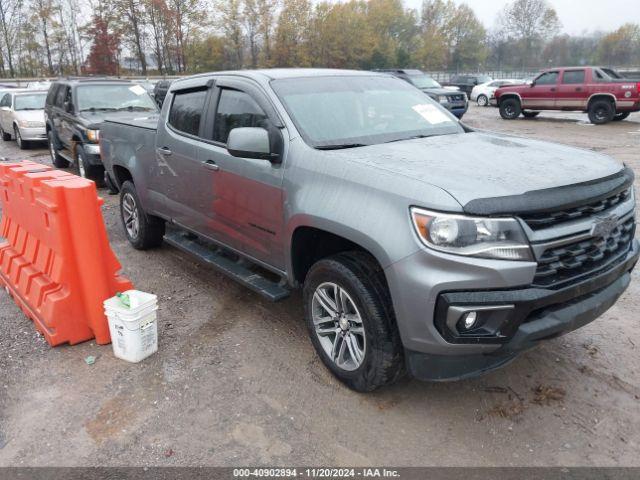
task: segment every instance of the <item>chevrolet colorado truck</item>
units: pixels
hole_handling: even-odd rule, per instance
[[[120,115],[140,115],[140,112],[157,112],[157,107],[143,86],[139,85],[127,80],[100,78],[65,78],[53,82],[48,91],[44,108],[46,136],[53,165],[60,168],[68,167],[71,163],[76,166],[81,176],[101,183],[104,172],[100,159],[98,142],[100,125],[106,114],[113,114],[121,111]]]
[[[297,289],[302,289],[306,324],[313,345],[326,367],[339,379],[357,391],[369,391],[398,379],[405,371],[422,380],[451,380],[474,376],[506,364],[520,352],[593,321],[611,307],[628,286],[640,250],[635,234],[633,172],[605,155],[561,145],[470,130],[427,95],[402,80],[386,74],[343,70],[274,69],[203,74],[173,81],[160,114],[137,119],[107,119],[102,127],[100,141],[103,163],[120,190],[120,210],[125,233],[134,248],[145,249],[167,243],[197,257],[271,300],[281,300]]]
[[[640,111],[640,80],[627,79],[612,69],[601,67],[571,67],[569,68],[557,68],[544,71],[529,84],[504,86],[496,91],[492,104],[498,106],[502,118],[510,120],[518,118],[521,114],[526,118],[533,118],[543,110],[581,111],[587,113],[592,124],[602,124],[626,119],[632,112]]]

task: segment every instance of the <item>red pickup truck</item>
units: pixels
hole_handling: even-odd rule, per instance
[[[591,123],[598,124],[623,120],[628,117],[631,112],[640,111],[640,80],[627,79],[612,69],[601,67],[568,67],[545,70],[529,84],[509,85],[498,89],[491,103],[499,107],[501,118],[512,120],[523,114],[525,118],[534,118],[542,110],[587,111]]]

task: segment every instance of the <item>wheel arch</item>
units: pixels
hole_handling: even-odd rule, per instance
[[[601,93],[595,93],[590,96],[587,101],[587,110],[591,107],[592,103],[597,100],[607,100],[611,101],[615,109],[617,104],[616,103],[616,98],[613,94],[609,93],[605,93],[599,92]]]
[[[309,270],[314,263],[324,258],[346,251],[359,251],[369,255],[383,268],[388,263],[388,259],[381,246],[377,242],[355,232],[344,231],[343,229],[333,228],[329,225],[315,226],[307,224],[300,224],[291,230],[288,260],[289,281],[296,286],[302,284]]]

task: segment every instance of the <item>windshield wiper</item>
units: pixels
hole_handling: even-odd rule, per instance
[[[315,148],[319,150],[335,150],[353,148],[366,146],[370,146],[368,144],[356,143],[353,143],[349,144],[344,144],[326,145],[316,146]]]
[[[431,135],[423,134],[419,134],[421,135],[416,135],[408,137],[404,137],[392,140],[383,143],[390,143],[402,141],[415,139],[426,138],[437,135],[438,134],[429,134]]]
[[[118,111],[145,111],[152,111],[153,109],[149,107],[137,106],[128,106],[126,107],[122,107],[115,109]]]
[[[29,108],[25,108],[15,109],[18,111],[28,111],[39,110],[43,110],[43,108],[35,108],[27,107]]]
[[[91,107],[89,108],[81,109],[80,112],[87,111],[93,112],[100,111],[115,111],[118,109],[111,107],[101,107],[97,108],[95,107]]]

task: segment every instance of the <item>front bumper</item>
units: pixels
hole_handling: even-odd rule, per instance
[[[452,114],[459,118],[460,118],[467,112],[468,108],[468,102],[463,103],[465,104],[454,104],[444,105]]]
[[[24,141],[47,141],[46,127],[41,127],[30,128],[26,127],[19,127],[20,135]]]
[[[434,321],[440,334],[454,347],[474,344],[493,345],[494,349],[488,352],[457,355],[442,355],[417,351],[409,349],[405,350],[407,368],[412,375],[423,380],[453,380],[476,376],[501,366],[514,359],[517,354],[534,346],[541,341],[555,337],[579,328],[596,319],[612,306],[629,285],[631,271],[637,262],[640,252],[638,243],[635,239],[624,260],[610,269],[581,282],[559,290],[532,288],[501,290],[447,292],[439,294]],[[495,327],[499,334],[485,337],[460,335],[456,333],[455,323],[451,321],[450,311],[464,311],[469,308],[480,311],[484,307],[502,306],[507,308],[495,311]]]
[[[102,161],[100,155],[100,149],[99,144],[88,143],[84,143],[82,146],[86,156],[87,160],[90,165],[102,165]]]

